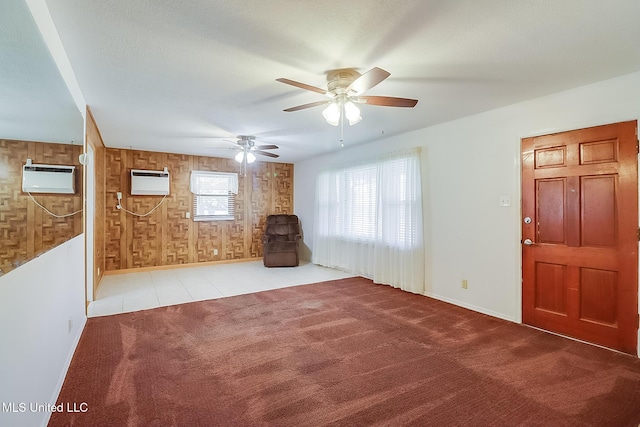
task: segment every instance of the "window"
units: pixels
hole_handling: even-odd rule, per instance
[[[369,162],[329,170],[318,175],[316,191],[316,210],[313,240],[312,259],[314,263],[339,269],[370,278],[377,283],[385,283],[415,293],[424,293],[424,258],[420,162],[420,148],[382,155]]]
[[[190,187],[191,191],[194,195],[193,214],[194,221],[229,220],[234,220],[235,195],[238,193],[238,179],[236,173],[229,173],[202,171],[192,171]]]
[[[378,240],[394,246],[413,245],[416,234],[412,212],[415,205],[421,203],[413,190],[414,184],[407,181],[408,175],[416,167],[414,157],[389,159],[378,163],[325,172],[318,177],[318,209],[321,220],[319,230],[322,235],[351,240],[372,242]]]

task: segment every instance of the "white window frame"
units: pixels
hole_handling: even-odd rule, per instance
[[[236,173],[232,173],[205,171],[191,171],[190,191],[194,194],[193,201],[193,221],[200,221],[235,220],[235,196],[238,191],[238,179]],[[215,200],[221,198],[226,199],[227,208],[225,212],[207,213],[201,212],[207,200]]]

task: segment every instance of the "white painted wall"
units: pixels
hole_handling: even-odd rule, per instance
[[[29,404],[55,404],[74,351],[86,321],[85,309],[84,262],[84,235],[82,234],[0,277],[0,406],[0,422],[1,426],[46,426],[50,416],[48,412],[30,412]],[[26,412],[8,412],[6,404],[15,404],[18,411],[20,402],[26,405]]]
[[[329,165],[347,163],[361,157],[406,147],[421,146],[425,221],[427,295],[482,312],[517,322],[521,321],[520,174],[520,138],[623,121],[640,119],[640,72],[624,76],[423,129],[399,136],[385,139],[295,164],[294,206],[304,229],[304,244],[308,249],[313,247],[314,195],[315,181],[318,171]],[[500,196],[511,196],[512,207],[499,207]],[[469,289],[461,289],[461,279],[468,279]],[[365,110],[363,121],[356,126],[367,126]],[[344,143],[348,147],[348,133]]]

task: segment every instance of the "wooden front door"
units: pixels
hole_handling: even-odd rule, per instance
[[[523,323],[632,354],[637,354],[638,320],[638,206],[637,122],[633,121],[522,139],[522,199]]]

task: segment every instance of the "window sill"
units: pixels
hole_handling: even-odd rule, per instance
[[[197,222],[204,221],[228,221],[236,219],[232,216],[199,216],[192,219],[195,221],[199,221]]]

